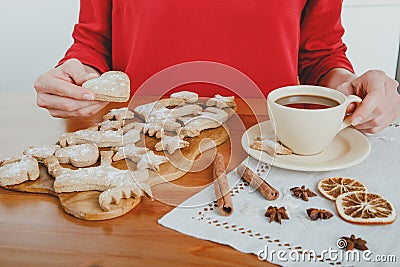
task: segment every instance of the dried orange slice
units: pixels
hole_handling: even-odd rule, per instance
[[[321,193],[322,195],[331,200],[335,201],[338,196],[344,193],[356,191],[367,191],[367,190],[366,186],[362,183],[356,180],[350,178],[340,177],[329,177],[320,181],[318,185],[318,189]]]
[[[361,191],[357,191],[355,192],[350,192],[342,194],[336,199],[336,208],[340,217],[346,221],[353,223],[360,224],[389,224],[393,222],[396,218],[396,211],[392,203],[383,197],[378,194]]]

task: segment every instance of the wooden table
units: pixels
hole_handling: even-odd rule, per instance
[[[21,193],[0,189],[0,266],[176,266],[274,266],[267,263],[259,261],[256,256],[239,252],[230,247],[194,238],[163,227],[156,221],[175,207],[158,201],[151,201],[145,198],[136,208],[124,216],[111,220],[94,222],[77,219],[65,213],[61,208],[57,198],[46,195]],[[34,93],[8,93],[0,92],[0,104],[2,111],[0,115],[0,138],[1,142],[0,159],[18,155],[30,145],[50,144],[56,141],[61,133],[85,128],[99,121],[101,117],[107,110],[102,111],[98,116],[85,120],[64,120],[52,118],[45,110],[36,107]],[[231,141],[217,148],[227,158],[232,151],[228,172],[247,156],[241,147],[240,139],[245,127],[247,128],[255,124],[257,119],[243,101],[238,101],[238,113],[244,124],[244,127],[230,127]],[[179,203],[203,188],[197,186],[208,184],[212,180],[211,167],[203,171],[187,174],[175,183],[192,188],[189,190],[173,191],[167,184],[153,187],[155,196],[165,196],[170,202]],[[265,101],[257,100],[248,100],[258,118],[265,120],[266,108]],[[119,107],[122,105],[110,105],[107,109]],[[146,102],[145,98],[137,101]]]

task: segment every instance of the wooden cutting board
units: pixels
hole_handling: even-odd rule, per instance
[[[64,211],[78,218],[86,220],[104,220],[118,217],[130,211],[140,203],[141,197],[122,199],[119,204],[113,206],[113,210],[105,212],[101,209],[98,200],[98,196],[102,193],[97,191],[92,191],[68,193],[58,193],[54,192],[54,178],[49,175],[44,165],[40,163],[40,177],[34,181],[29,181],[16,185],[3,187],[7,189],[24,192],[49,194],[58,198]],[[229,137],[227,130],[222,126],[218,128],[206,130],[202,132],[200,136],[188,140],[190,143],[189,147],[177,151],[171,155],[167,155],[169,162],[160,165],[160,173],[150,171],[150,186],[154,186],[161,183],[178,179],[190,171],[196,159],[201,153],[220,145],[227,141]],[[143,135],[142,140],[135,144],[138,146],[145,146],[153,150],[154,146],[159,140],[155,138]],[[115,168],[136,170],[136,164],[128,160],[120,160],[112,164]],[[74,168],[74,167],[63,164],[63,167]],[[163,155],[163,152],[154,152],[159,155]]]

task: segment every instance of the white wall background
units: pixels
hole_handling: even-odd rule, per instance
[[[33,83],[37,76],[55,65],[72,42],[71,34],[79,11],[79,0],[0,0],[0,91],[28,91],[33,90]],[[400,0],[344,0],[344,7],[343,20],[346,30],[345,40],[349,47],[348,54],[354,65],[357,73],[361,73],[372,68],[381,68],[394,78],[398,50],[400,31]]]
[[[53,67],[61,57],[72,42],[71,34],[79,12],[79,0],[0,0],[0,91],[33,91],[33,83],[37,76]]]
[[[344,7],[342,20],[346,30],[344,40],[348,46],[348,56],[354,65],[356,73],[360,74],[369,69],[376,68],[385,70],[390,77],[395,77],[398,53],[399,49],[400,27],[400,0],[344,0]]]

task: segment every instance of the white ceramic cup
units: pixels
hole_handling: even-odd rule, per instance
[[[344,120],[346,109],[351,102],[361,103],[362,99],[354,95],[347,96],[336,90],[318,86],[298,85],[279,88],[269,93],[267,100],[269,117],[271,121],[276,136],[281,142],[295,153],[301,155],[313,155],[322,152],[330,143],[341,130],[351,125],[351,123],[348,119]],[[317,96],[332,99],[339,103],[338,105],[323,109],[303,109],[288,107],[277,103],[276,101],[285,97],[298,95]]]

